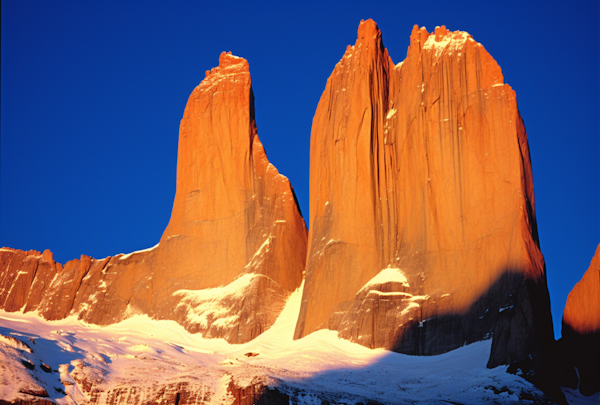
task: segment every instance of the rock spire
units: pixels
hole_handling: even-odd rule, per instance
[[[331,74],[316,111],[311,134],[310,199],[310,229],[304,295],[295,337],[299,338],[323,327],[340,331],[340,336],[370,347],[379,347],[410,354],[438,354],[481,339],[494,338],[489,366],[521,360],[553,341],[544,261],[538,242],[531,167],[526,132],[517,107],[515,92],[504,82],[501,69],[485,49],[467,33],[438,27],[430,35],[425,28],[413,27],[406,59],[395,66],[383,44],[381,34],[374,20],[361,22],[356,43],[349,47]]]
[[[254,103],[248,61],[224,52],[219,59],[219,66],[206,73],[206,77],[190,95],[180,127],[176,193],[170,221],[158,245],[148,250],[98,260],[85,256],[62,265],[55,263],[50,252],[25,252],[7,248],[0,249],[0,307],[9,311],[36,310],[47,319],[60,319],[73,314],[88,322],[104,325],[113,323],[138,313],[147,314],[155,318],[176,320],[192,332],[200,332],[209,337],[222,337],[233,343],[247,342],[269,328],[278,316],[289,294],[300,286],[305,263],[307,230],[289,181],[270,164],[258,136],[254,116]]]

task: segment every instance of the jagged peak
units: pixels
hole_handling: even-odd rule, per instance
[[[219,76],[226,75],[241,73],[249,73],[249,64],[247,60],[241,57],[236,56],[229,52],[221,52],[219,59],[219,65],[215,67],[210,70],[206,70],[205,75],[205,80],[210,78],[214,78],[214,76],[219,75]]]
[[[357,36],[358,39],[357,42],[361,42],[368,41],[374,39],[381,39],[381,32],[378,27],[376,22],[371,19],[365,20],[361,20],[358,27]]]
[[[362,54],[369,55],[367,58],[374,57],[372,56],[380,53],[372,50],[377,50],[381,51],[381,54],[386,54],[385,58],[390,59],[383,44],[381,32],[374,20],[370,19],[360,21],[357,32],[357,39],[354,45],[348,45],[342,58],[336,65],[337,68],[344,64],[344,59],[359,59],[363,58]],[[368,54],[364,52],[369,49],[371,49]]]
[[[417,45],[417,49],[420,49],[422,45],[428,40],[429,34],[425,27],[419,27],[418,25],[414,25],[410,37],[410,45],[409,49]]]
[[[434,32],[430,34],[424,44],[422,49],[430,49],[435,50],[435,55],[438,56],[445,50],[451,53],[452,52],[457,51],[463,48],[467,41],[474,41],[472,37],[469,33],[462,31],[450,31],[444,26],[436,27]]]
[[[430,33],[427,31],[426,27],[419,27],[418,25],[414,25],[410,39],[410,49],[415,47],[419,50],[435,50],[435,56],[439,57],[443,51],[453,52],[461,49],[469,41],[473,41],[475,44],[480,45],[476,42],[475,42],[470,34],[464,31],[451,31],[447,29],[445,25],[435,27],[434,31]]]
[[[249,65],[247,60],[241,57],[233,55],[231,52],[221,52],[219,59],[219,68],[223,69],[232,68],[240,69],[242,70],[249,71]]]

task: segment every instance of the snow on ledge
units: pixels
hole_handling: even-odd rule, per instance
[[[123,260],[135,254],[141,253],[148,252],[153,250],[159,246],[158,242],[156,245],[150,248],[140,250],[125,254],[118,259]]]
[[[460,31],[456,31],[454,32],[449,32],[439,41],[437,41],[435,32],[430,34],[423,47],[424,50],[435,50],[435,58],[439,57],[444,50],[451,53],[460,50],[468,40],[474,41],[471,35],[466,32]]]
[[[182,299],[176,308],[183,308],[187,309],[187,318],[188,322],[201,325],[204,328],[208,328],[211,324],[220,327],[227,327],[232,326],[239,320],[239,313],[232,313],[233,306],[238,302],[242,300],[254,283],[257,282],[259,277],[267,277],[265,276],[251,273],[247,273],[242,275],[229,284],[217,287],[198,290],[191,290],[181,289],[173,293],[174,296],[180,296]]]
[[[410,287],[407,279],[403,271],[398,268],[388,267],[380,272],[374,277],[370,280],[359,290],[358,295],[364,290],[368,290],[371,286],[383,284],[391,282],[395,282],[400,283],[405,287]]]

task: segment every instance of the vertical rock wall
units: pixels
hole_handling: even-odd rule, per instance
[[[339,329],[341,336],[370,347],[383,347],[408,354],[436,354],[495,335],[490,366],[520,360],[535,351],[538,343],[553,341],[544,263],[538,243],[531,169],[526,132],[517,108],[514,90],[504,83],[501,69],[484,48],[465,32],[451,32],[440,26],[431,35],[423,28],[414,27],[406,59],[395,66],[383,45],[380,31],[371,19],[360,24],[355,46],[349,46],[328,81],[314,117],[311,138],[311,186],[309,247],[304,294],[296,339],[321,328]]]

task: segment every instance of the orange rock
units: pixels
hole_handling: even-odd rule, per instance
[[[10,312],[21,310],[26,305],[29,295],[29,288],[35,276],[38,265],[38,261],[41,257],[41,253],[36,251],[24,251],[13,249],[3,247],[0,251],[0,276],[0,307]]]
[[[177,189],[170,221],[162,237],[156,253],[156,272],[152,282],[152,310],[158,316],[167,316],[164,306],[177,308],[177,319],[191,328],[204,330],[210,322],[191,308],[193,302],[201,306],[207,304],[192,291],[229,285],[238,279],[235,288],[257,292],[253,299],[245,300],[246,308],[237,308],[237,301],[243,302],[245,298],[228,296],[222,303],[229,317],[243,312],[238,322],[244,324],[252,318],[268,314],[267,319],[250,323],[255,330],[240,327],[238,338],[230,337],[230,341],[248,341],[268,328],[282,308],[288,294],[300,286],[305,262],[307,230],[297,205],[293,190],[287,178],[279,174],[276,168],[270,164],[257,134],[254,112],[254,99],[247,60],[222,52],[219,63],[191,94],[181,122],[177,176]],[[211,336],[220,336],[221,332],[212,329]],[[225,293],[235,294],[233,285]],[[239,279],[244,274],[255,276]]]
[[[562,320],[562,337],[560,344],[564,366],[578,369],[576,374],[578,381],[571,388],[579,388],[580,392],[587,396],[600,391],[600,244],[599,244],[589,267],[581,279],[574,287],[568,296]],[[562,385],[570,385],[566,383]]]
[[[383,45],[380,31],[371,19],[360,24],[356,44],[348,48],[328,80],[316,112],[311,135],[310,214],[309,249],[302,306],[295,336],[299,338],[321,328],[338,329],[341,336],[371,347],[382,347],[410,354],[436,354],[473,341],[489,338],[500,324],[504,326],[494,345],[490,366],[522,359],[535,350],[529,340],[519,343],[519,337],[535,335],[538,340],[551,341],[552,332],[544,263],[537,237],[531,169],[526,133],[518,110],[514,91],[503,80],[501,69],[485,49],[468,34],[439,27],[431,34],[415,25],[405,61],[395,66]],[[526,317],[526,311],[534,311],[533,320]]]
[[[600,333],[600,244],[599,244],[588,269],[584,274],[581,280],[574,286],[573,290],[569,293],[563,315],[563,324],[566,325],[575,332],[580,334],[593,333]]]
[[[171,219],[158,245],[144,251],[97,260],[84,256],[63,266],[54,262],[51,252],[26,252],[3,248],[0,253],[0,307],[8,311],[37,310],[47,319],[60,319],[74,313],[87,322],[103,325],[117,322],[140,312],[161,319],[174,319],[193,332],[201,332],[210,337],[222,337],[235,344],[249,341],[270,327],[277,317],[290,293],[300,286],[305,265],[307,232],[290,183],[268,160],[257,134],[254,112],[254,101],[247,60],[223,52],[216,68],[212,69],[191,94],[181,122],[177,174],[177,188]]]
[[[177,175],[177,188],[171,219],[162,237],[157,255],[159,272],[156,276],[156,284],[172,284],[178,288],[197,289],[215,287],[230,283],[241,273],[252,272],[263,274],[274,280],[289,292],[300,286],[305,255],[303,251],[306,229],[298,210],[290,183],[268,161],[263,147],[258,138],[254,116],[254,101],[247,60],[223,52],[220,57],[220,63],[191,94],[181,123]],[[245,268],[266,242],[265,253],[259,269]],[[162,292],[156,292],[155,301],[163,300]]]

